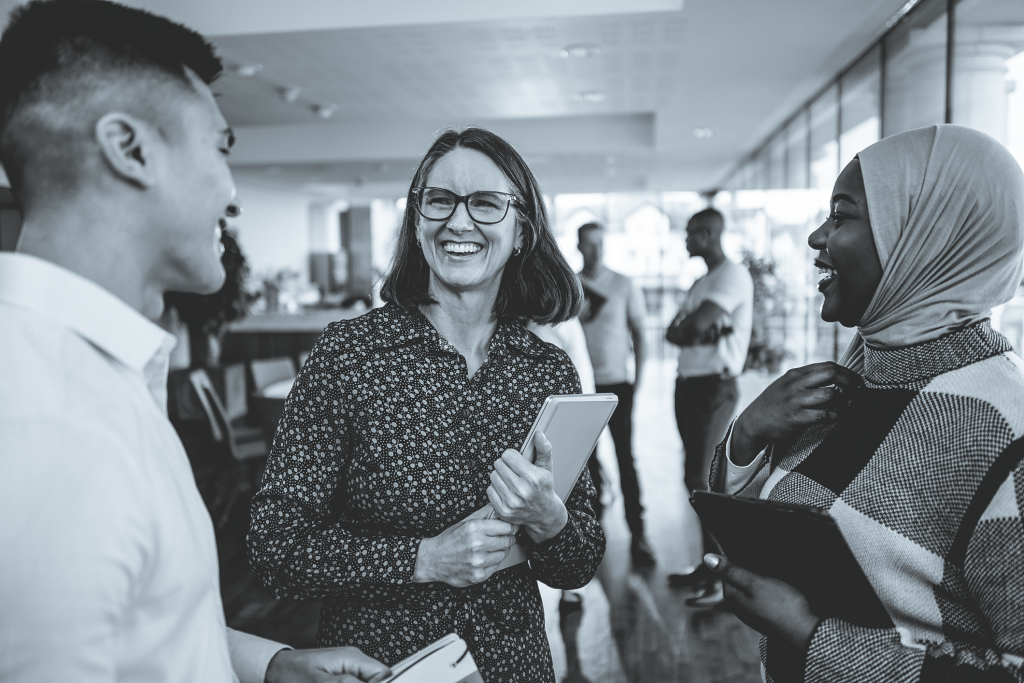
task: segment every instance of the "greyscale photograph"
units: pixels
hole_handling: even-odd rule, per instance
[[[1024,0],[0,0],[0,683],[1024,683]]]

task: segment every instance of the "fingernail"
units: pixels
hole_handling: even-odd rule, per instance
[[[705,563],[709,568],[714,569],[720,564],[721,558],[714,554],[708,554],[704,555],[703,559]]]

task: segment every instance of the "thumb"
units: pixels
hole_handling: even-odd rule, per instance
[[[552,446],[546,437],[542,432],[538,432],[534,439],[534,445],[536,454],[534,464],[536,466],[551,471],[552,467]]]
[[[732,563],[725,558],[716,554],[708,553],[703,558],[706,566],[720,579],[724,582],[738,589],[749,596],[752,573]]]

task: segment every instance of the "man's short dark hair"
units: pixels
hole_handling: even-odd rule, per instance
[[[720,227],[724,227],[724,217],[722,213],[716,209],[709,207],[695,213],[690,219],[691,221],[698,218],[714,218]]]
[[[603,227],[600,223],[594,222],[589,222],[580,226],[577,231],[578,241],[582,241],[583,235],[588,232],[595,231],[603,231]]]
[[[381,298],[408,308],[437,302],[429,295],[429,267],[416,240],[417,215],[413,190],[424,186],[434,165],[446,155],[458,148],[474,150],[487,156],[503,173],[522,202],[515,207],[523,242],[521,252],[511,257],[504,268],[494,309],[495,316],[500,319],[520,321],[532,320],[540,324],[560,323],[577,316],[583,300],[582,289],[577,276],[562,256],[552,233],[539,183],[519,153],[506,141],[490,131],[475,126],[461,130],[449,129],[441,131],[416,169],[410,188],[390,270],[382,283]]]
[[[208,85],[218,77],[223,68],[211,45],[199,33],[151,13],[102,0],[35,0],[11,12],[10,22],[0,38],[0,158],[17,196],[24,188],[29,162],[41,161],[48,166],[70,165],[75,150],[69,150],[57,131],[70,129],[90,133],[96,122],[84,120],[95,113],[96,106],[87,106],[100,91],[120,92],[143,99],[155,81],[174,82],[193,92],[186,66]],[[75,172],[50,168],[41,172],[69,175]]]

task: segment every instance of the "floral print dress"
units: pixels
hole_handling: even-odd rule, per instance
[[[580,393],[578,374],[566,355],[513,322],[500,322],[490,344],[487,359],[471,379],[463,356],[417,311],[390,304],[355,319],[330,324],[304,365],[286,402],[259,494],[254,499],[248,544],[253,567],[277,598],[322,599],[318,646],[354,646],[390,666],[448,633],[455,632],[466,640],[486,683],[555,681],[537,579],[557,589],[580,588],[592,579],[604,554],[605,539],[592,507],[596,493],[586,469],[567,500],[569,522],[557,536],[538,546],[520,533],[530,561],[497,572],[485,582],[465,588],[411,582],[420,540],[435,535],[488,503],[486,492],[493,463],[505,449],[520,447],[543,401],[550,395]]]

